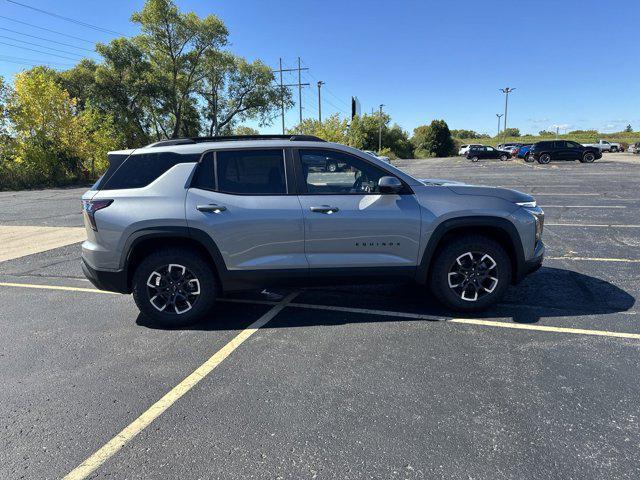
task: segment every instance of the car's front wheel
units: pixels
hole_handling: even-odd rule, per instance
[[[172,248],[157,251],[148,256],[138,265],[133,277],[133,297],[140,311],[155,324],[170,328],[177,328],[187,326],[202,320],[212,307],[217,296],[217,284],[215,275],[207,261],[193,251],[186,249]]]
[[[540,155],[538,159],[538,163],[542,164],[546,164],[550,163],[551,159],[551,158],[550,154],[545,153],[545,154]]]
[[[594,154],[591,152],[586,152],[583,156],[581,160],[582,163],[593,163],[595,160],[595,154]]]
[[[506,155],[504,154],[500,156],[500,160],[503,161],[509,160],[507,159],[510,158]]]
[[[528,153],[524,155],[524,158],[525,162],[530,163],[534,161],[534,159],[532,155]]]
[[[479,157],[477,156],[473,156],[472,158],[471,156],[471,161],[475,163],[479,161]]]
[[[483,310],[499,301],[507,289],[511,281],[511,262],[507,253],[498,243],[487,237],[474,235],[459,238],[447,243],[436,255],[431,271],[429,283],[432,292],[444,305],[452,309],[460,311],[471,312]]]

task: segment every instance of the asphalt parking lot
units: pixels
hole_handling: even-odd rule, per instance
[[[0,478],[98,478],[394,478],[535,479],[638,478],[640,474],[640,381],[640,317],[636,300],[640,294],[640,157],[627,154],[609,154],[593,164],[561,163],[543,165],[487,160],[475,164],[463,159],[403,160],[396,164],[418,178],[447,178],[472,183],[509,187],[533,194],[545,210],[547,255],[543,268],[509,291],[503,303],[475,318],[462,318],[441,309],[422,288],[407,286],[342,287],[279,292],[284,298],[271,300],[253,292],[220,301],[209,321],[186,330],[161,330],[139,317],[131,297],[96,291],[81,274],[76,236],[82,223],[79,198],[84,188],[0,193],[0,242],[7,247],[32,242],[33,230],[12,227],[33,227],[63,245],[38,253],[9,255],[0,264],[0,432]]]

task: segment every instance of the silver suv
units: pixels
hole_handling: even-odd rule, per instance
[[[100,289],[132,294],[142,314],[165,326],[183,326],[200,320],[212,307],[217,297],[229,292],[274,286],[413,281],[428,286],[435,296],[448,308],[468,312],[482,310],[500,299],[508,287],[541,265],[545,248],[541,240],[544,214],[531,196],[513,190],[468,185],[440,180],[419,180],[382,161],[353,148],[307,136],[262,136],[179,139],[158,142],[143,148],[109,153],[109,169],[83,197],[83,209],[88,239],[82,244],[82,265],[86,276]]]

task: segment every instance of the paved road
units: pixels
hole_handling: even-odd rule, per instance
[[[546,239],[550,258],[543,268],[509,291],[503,303],[472,321],[451,318],[421,288],[393,286],[342,287],[305,290],[179,399],[97,468],[90,478],[534,478],[637,478],[640,474],[640,390],[637,367],[640,357],[640,329],[636,299],[640,293],[640,193],[640,160],[608,155],[592,165],[568,163],[539,166],[515,162],[447,160],[401,161],[399,165],[414,175],[513,187],[534,194],[547,213]],[[99,449],[258,318],[277,308],[257,294],[240,295],[219,304],[212,319],[189,330],[159,330],[139,317],[130,297],[90,291],[79,270],[77,244],[0,263],[0,379],[0,478],[54,478],[64,476]],[[78,190],[18,193],[3,197],[2,225],[79,226]],[[41,198],[60,196],[50,207],[48,220],[37,212]],[[6,283],[63,287],[66,291],[10,286]]]

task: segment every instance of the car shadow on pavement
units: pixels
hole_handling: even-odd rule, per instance
[[[424,287],[416,284],[400,285],[379,285],[345,286],[303,289],[294,300],[294,304],[303,304],[386,311],[390,312],[389,316],[334,310],[307,309],[303,321],[289,322],[285,321],[271,322],[264,328],[274,328],[352,323],[383,322],[392,317],[398,322],[404,318],[393,314],[399,312],[429,316],[423,320],[433,320],[464,317],[486,319],[509,318],[518,323],[535,323],[546,317],[576,317],[617,313],[631,309],[635,303],[634,297],[618,287],[604,280],[570,270],[547,267],[542,268],[510,288],[501,303],[481,313],[469,314],[449,311],[440,306]],[[248,292],[228,296],[239,303],[219,302],[211,313],[211,319],[186,328],[190,330],[225,330],[246,326],[246,318],[243,314],[244,309],[256,309],[256,305],[241,300],[272,300],[258,292]],[[137,325],[155,329],[163,329],[140,314],[137,319]],[[266,312],[272,306],[267,304],[259,306]],[[276,290],[275,293],[286,294],[285,290]],[[405,320],[415,321],[417,319],[405,316]]]

